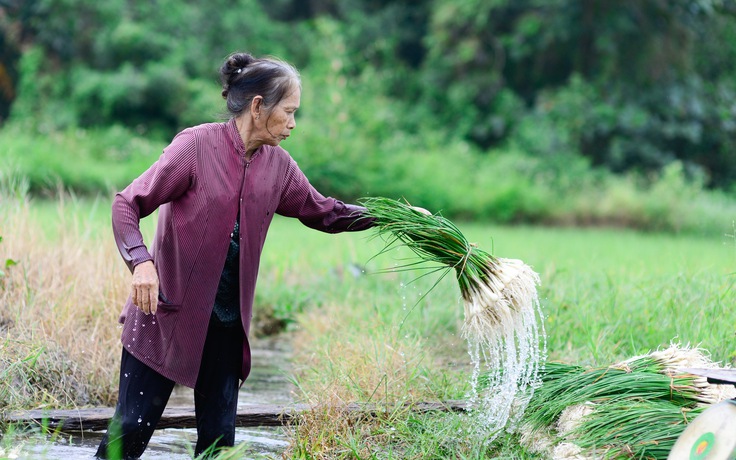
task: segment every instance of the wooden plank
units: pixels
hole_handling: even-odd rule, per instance
[[[70,433],[90,431],[101,431],[106,429],[114,412],[114,408],[89,408],[73,410],[36,410],[13,412],[0,417],[6,422],[17,424],[42,425],[51,430],[57,430]],[[298,423],[297,415],[314,409],[320,410],[303,404],[287,405],[253,405],[239,407],[235,424],[240,427],[269,426],[280,426],[290,423]],[[157,428],[196,428],[195,412],[193,408],[175,407],[165,409]],[[402,405],[400,409],[423,413],[437,411],[463,411],[468,407],[465,401],[448,401],[446,402],[423,402]],[[349,404],[342,409],[349,415],[374,417],[391,412],[397,408],[383,407],[373,404]]]

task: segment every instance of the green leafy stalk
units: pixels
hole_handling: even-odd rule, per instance
[[[669,376],[663,373],[664,367],[652,359],[642,358],[630,363],[627,367],[602,367],[585,370],[578,367],[571,367],[570,371],[562,374],[556,373],[558,366],[548,363],[541,377],[543,384],[536,392],[527,409],[526,416],[534,427],[542,427],[554,423],[563,411],[569,407],[591,402],[598,403],[620,399],[663,399],[679,406],[693,405],[699,390],[693,386],[694,378],[688,375]],[[548,375],[550,367],[555,373]]]
[[[406,203],[383,197],[362,198],[361,204],[367,208],[366,216],[374,219],[378,233],[386,238],[389,248],[395,243],[402,244],[414,251],[422,261],[438,263],[443,266],[455,269],[462,296],[467,299],[472,291],[474,285],[488,279],[493,273],[492,268],[499,263],[494,256],[470,243],[456,225],[441,215],[430,215],[422,213]]]
[[[684,407],[663,399],[628,398],[624,400],[617,399],[605,402],[595,406],[593,413],[581,419],[580,424],[570,435],[574,437],[576,444],[587,451],[603,448],[604,453],[598,457],[606,459],[623,458],[637,458],[666,459],[678,438],[687,425],[688,420],[692,420],[704,410],[700,407]]]

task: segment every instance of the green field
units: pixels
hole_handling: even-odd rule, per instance
[[[445,434],[464,422],[456,416],[428,417],[395,412],[370,423],[345,423],[328,403],[359,402],[389,403],[464,398],[469,390],[469,359],[464,341],[459,335],[463,312],[460,296],[451,273],[437,284],[440,273],[391,271],[413,257],[405,248],[374,258],[384,245],[372,232],[330,235],[309,230],[294,220],[276,218],[265,246],[256,300],[256,317],[268,314],[286,322],[285,337],[294,344],[294,379],[300,389],[297,398],[327,408],[294,432],[290,455],[302,458],[407,458],[482,457],[494,451],[525,455],[509,436],[493,447],[470,446]],[[675,343],[701,347],[723,364],[736,360],[736,314],[733,309],[736,294],[736,241],[730,228],[716,239],[618,230],[488,226],[478,222],[457,222],[469,239],[498,256],[523,259],[541,274],[540,299],[543,308],[549,360],[586,365],[605,365]],[[128,274],[118,256],[110,232],[108,199],[21,202],[5,197],[0,208],[0,261],[11,259],[17,264],[5,267],[0,292],[4,341],[0,373],[26,376],[28,385],[48,385],[48,391],[27,391],[24,398],[0,391],[1,402],[8,407],[63,406],[110,404],[115,395],[117,355],[103,349],[116,349],[119,331],[114,320],[127,292]],[[31,377],[55,366],[55,360],[65,360],[67,378],[78,391],[55,396],[52,389],[57,382],[39,382]],[[150,219],[143,224],[149,238],[154,228]],[[87,400],[75,400],[74,395],[86,395]]]
[[[720,239],[645,233],[623,230],[487,226],[479,223],[458,223],[468,238],[498,256],[523,259],[540,273],[542,282],[539,292],[546,319],[550,358],[600,364],[666,345],[672,340],[710,349],[715,360],[729,361],[736,350],[736,313],[732,311],[736,278],[736,239],[726,232]],[[407,251],[370,260],[383,246],[370,232],[332,236],[310,231],[289,220],[277,219],[272,227],[264,254],[263,275],[259,289],[271,292],[283,287],[273,286],[282,276],[293,280],[299,291],[314,291],[311,295],[325,303],[344,303],[346,308],[370,318],[380,305],[385,315],[401,317],[404,304],[412,306],[438,276],[431,276],[405,288],[400,287],[417,277],[417,273],[389,274],[372,273],[382,269],[389,269],[412,255]],[[408,329],[421,336],[438,332],[453,332],[448,320],[461,321],[462,311],[457,288],[449,277],[423,300],[407,318]],[[365,265],[369,276],[356,278],[335,276],[349,264]],[[433,327],[443,328],[447,331],[434,331]]]
[[[277,292],[286,287],[307,298],[296,323],[297,377],[307,401],[314,403],[365,401],[405,402],[426,399],[464,399],[469,389],[470,371],[465,342],[458,336],[463,313],[458,289],[450,275],[420,300],[437,278],[437,274],[412,282],[420,273],[375,273],[404,263],[412,256],[406,249],[370,260],[383,246],[371,233],[330,236],[307,231],[287,220],[276,220],[265,251],[261,292]],[[544,312],[549,360],[592,366],[603,366],[677,343],[709,351],[713,360],[728,364],[736,357],[736,314],[733,310],[736,276],[736,241],[730,233],[711,239],[611,230],[489,226],[478,223],[458,224],[470,240],[502,257],[519,258],[532,265],[541,275],[540,299]],[[524,456],[511,437],[503,438],[493,450],[467,444],[467,440],[446,437],[464,423],[456,417],[418,417],[398,412],[369,428],[360,429],[335,423],[341,415],[328,412],[297,433],[295,454],[307,458],[340,455],[370,458],[375,452],[389,450],[397,458],[486,457],[490,454]],[[348,264],[364,265],[368,276],[339,276]]]

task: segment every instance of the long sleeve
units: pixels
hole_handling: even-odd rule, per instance
[[[373,220],[364,216],[365,208],[351,204],[347,204],[330,197],[325,197],[316,190],[309,182],[294,160],[292,159],[287,170],[282,194],[277,213],[289,217],[297,217],[305,226],[328,233],[337,233],[345,231],[357,231],[364,230],[373,226]]]
[[[196,170],[196,141],[192,132],[184,131],[175,137],[171,144],[165,149],[159,160],[121,192],[116,195],[112,205],[112,227],[118,250],[132,273],[134,266],[153,258],[144,242],[139,224],[140,220],[154,212],[160,205],[174,200],[182,195],[195,184]]]

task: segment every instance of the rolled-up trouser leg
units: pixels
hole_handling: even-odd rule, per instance
[[[97,451],[96,456],[103,459],[111,458],[136,459],[142,455],[159,421],[174,387],[174,382],[161,375],[143,363],[123,349],[121,361],[119,392],[115,413]]]
[[[237,402],[242,362],[243,332],[241,327],[219,327],[210,322],[201,365],[194,393],[198,438],[195,454],[199,455],[210,446],[227,447],[234,445],[235,423],[237,412]]]

